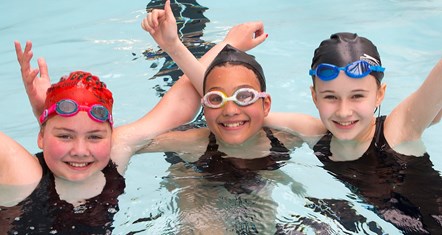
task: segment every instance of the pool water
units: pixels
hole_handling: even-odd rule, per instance
[[[318,116],[310,97],[311,78],[307,75],[313,52],[321,41],[333,33],[343,31],[355,32],[372,40],[377,46],[386,70],[384,82],[388,84],[386,97],[382,105],[382,113],[387,114],[402,100],[417,88],[442,55],[442,1],[417,1],[336,1],[295,1],[233,0],[217,1],[201,0],[195,7],[185,9],[194,13],[192,19],[182,10],[181,28],[196,55],[202,54],[206,47],[221,40],[231,26],[248,21],[262,20],[269,36],[266,42],[251,51],[263,67],[267,77],[268,91],[272,96],[272,111],[301,112]],[[148,34],[139,27],[147,5],[155,5],[156,1],[69,1],[18,1],[0,1],[2,12],[0,48],[0,105],[4,111],[0,118],[0,129],[18,141],[31,152],[39,152],[36,142],[38,128],[23,87],[12,41],[33,40],[35,58],[44,56],[47,61],[52,82],[74,70],[86,70],[98,75],[113,92],[115,101],[114,115],[117,126],[136,120],[154,106],[176,78],[177,73],[169,59],[157,54],[158,48]],[[179,225],[190,225],[183,230],[191,233],[193,224],[205,229],[227,228],[228,233],[239,231],[275,231],[275,223],[295,226],[305,223],[304,233],[313,233],[313,228],[326,233],[374,233],[370,226],[379,226],[384,233],[397,234],[395,227],[379,218],[360,198],[326,172],[308,147],[304,146],[291,155],[292,159],[272,177],[287,176],[288,181],[269,180],[259,194],[239,197],[228,193],[216,185],[204,182],[183,166],[171,166],[165,159],[164,153],[144,154],[133,158],[126,175],[126,193],[120,196],[120,210],[115,217],[115,234],[175,234]],[[423,137],[435,170],[442,171],[441,147],[442,125],[438,124],[427,129]],[[352,230],[339,223],[333,206],[343,202],[364,219]],[[232,213],[243,217],[232,217]],[[188,0],[180,3],[195,2]]]

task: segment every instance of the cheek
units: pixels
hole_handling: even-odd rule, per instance
[[[364,105],[361,105],[360,110],[360,112],[365,114],[367,116],[372,116],[374,115],[374,111],[376,108],[376,101],[372,101],[374,102],[368,102]]]
[[[221,108],[218,109],[204,108],[204,116],[206,120],[206,122],[214,122],[219,115],[221,115]]]
[[[43,146],[45,158],[48,158],[48,160],[56,160],[62,158],[68,151],[69,147],[65,143],[58,141],[54,138],[48,137],[50,138],[43,138]]]
[[[93,154],[95,158],[99,158],[101,160],[105,160],[110,159],[111,147],[111,141],[109,140],[110,141],[105,141],[98,144],[96,145],[98,146],[94,146],[90,149]]]
[[[335,109],[333,104],[321,101],[322,100],[319,100],[316,102],[316,106],[321,117],[330,115],[333,111]]]
[[[264,122],[265,114],[263,106],[263,104],[258,102],[250,106],[244,107],[243,108],[243,112],[250,117],[250,119],[256,122],[262,123]]]

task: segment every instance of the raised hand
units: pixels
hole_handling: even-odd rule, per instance
[[[32,42],[27,40],[24,52],[22,50],[20,42],[16,41],[14,42],[16,51],[17,59],[20,65],[21,69],[22,80],[31,105],[35,116],[38,119],[39,116],[43,111],[44,104],[46,96],[46,92],[50,85],[50,77],[49,79],[47,64],[43,58],[38,58],[38,69],[31,68],[30,62],[33,56],[32,47]],[[40,77],[36,76],[40,73]]]
[[[229,44],[243,51],[247,51],[255,47],[264,41],[268,36],[264,31],[264,26],[262,22],[256,21],[258,22],[249,22],[237,25],[230,29],[228,33],[223,41],[227,44]]]
[[[151,35],[159,46],[168,53],[174,51],[174,47],[180,44],[180,39],[178,38],[176,21],[171,8],[170,4],[170,0],[166,0],[164,10],[159,9],[155,9],[148,13],[148,15],[143,19],[142,24],[142,28],[151,34]]]

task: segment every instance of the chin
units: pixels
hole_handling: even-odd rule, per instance
[[[221,142],[225,145],[242,145],[245,141],[246,140],[240,139],[228,139],[230,140],[221,139]]]

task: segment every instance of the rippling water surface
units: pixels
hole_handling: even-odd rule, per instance
[[[442,54],[442,2],[438,1],[328,1],[271,1],[257,0],[195,1],[188,0],[174,6],[183,38],[191,50],[198,56],[221,40],[231,26],[247,21],[262,20],[269,37],[266,42],[251,51],[264,68],[273,102],[272,110],[302,112],[318,116],[309,93],[311,80],[307,73],[314,50],[320,42],[334,32],[349,31],[370,38],[377,46],[386,70],[384,81],[388,84],[387,94],[381,110],[386,115],[403,99],[418,87]],[[154,105],[180,74],[168,57],[161,53],[153,40],[139,27],[146,8],[158,5],[158,1],[57,1],[53,0],[37,1],[1,1],[2,19],[0,26],[0,77],[0,106],[4,111],[0,118],[1,130],[16,139],[32,152],[37,152],[36,138],[38,129],[23,88],[13,46],[13,40],[33,40],[35,57],[45,56],[53,82],[73,70],[86,70],[98,75],[105,81],[113,92],[115,100],[114,116],[118,125],[136,120]],[[276,222],[287,227],[304,227],[303,232],[322,231],[328,233],[372,231],[373,223],[381,227],[384,232],[395,233],[395,228],[375,215],[366,204],[341,183],[336,181],[320,167],[320,163],[305,145],[293,153],[291,161],[279,171],[271,173],[273,177],[288,176],[289,181],[267,180],[263,190],[256,194],[240,196],[226,192],[224,188],[214,183],[207,182],[182,164],[170,166],[163,153],[136,155],[128,169],[126,194],[120,197],[120,209],[115,219],[116,234],[144,232],[151,234],[175,234],[180,224],[184,231],[192,234],[197,226],[206,231],[226,228],[229,233],[237,231],[275,231]],[[442,170],[442,124],[427,129],[424,140],[436,170]],[[337,221],[354,213],[366,219],[346,227]],[[348,215],[336,214],[338,205],[348,208]]]

